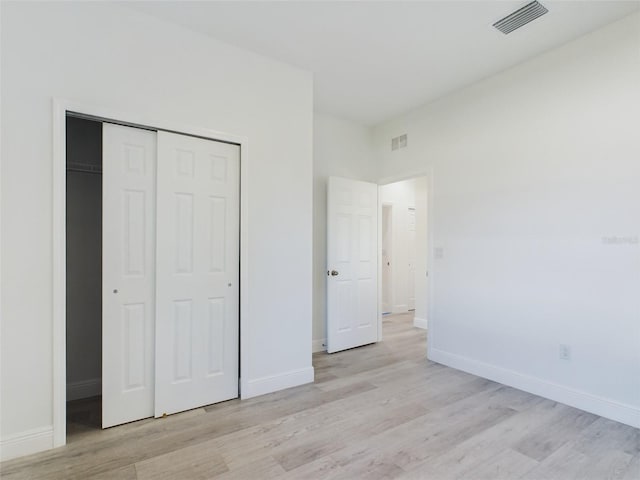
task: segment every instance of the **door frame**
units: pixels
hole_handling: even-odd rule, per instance
[[[66,445],[66,117],[68,113],[116,123],[127,126],[158,130],[163,130],[218,141],[240,145],[240,310],[239,314],[240,330],[240,348],[239,397],[243,398],[242,392],[247,392],[248,339],[247,334],[248,290],[243,278],[247,278],[248,268],[248,208],[249,194],[247,181],[249,169],[249,140],[246,136],[217,131],[211,129],[170,122],[132,112],[124,112],[105,107],[58,98],[53,98],[52,120],[53,160],[52,210],[53,216],[52,231],[53,263],[52,267],[53,293],[52,303],[53,315],[53,349],[53,448]]]
[[[391,257],[391,261],[394,262],[392,255],[393,243],[394,245],[392,234],[394,226],[393,217],[393,212],[395,206],[393,202],[386,202],[380,201],[380,218],[379,220],[381,224],[379,245],[380,255],[379,261],[380,265],[380,275],[379,282],[381,286],[380,291],[380,304],[379,309],[381,317],[385,313],[383,308],[384,292],[385,285],[384,284],[384,273],[383,275],[384,266],[382,263],[382,251],[384,246],[383,237],[383,227],[382,222],[384,222],[384,210],[389,209],[389,221],[391,232],[391,239],[389,243],[391,244],[391,251],[386,257]],[[392,290],[389,293],[389,306],[390,310],[388,313],[393,313],[393,299]],[[378,197],[381,198],[381,189],[382,185],[379,185],[378,190]],[[393,274],[391,280],[390,279],[391,287],[393,285]],[[379,325],[379,331],[382,329]],[[393,266],[391,266],[391,270],[393,270]]]
[[[415,203],[412,205],[414,206],[408,205],[406,213],[412,211],[413,211],[414,221],[414,233],[416,234],[414,237],[414,251],[417,256],[417,251],[418,245],[416,241],[417,235],[417,219]],[[411,311],[415,311],[416,290],[415,273],[415,264],[416,258],[413,259],[414,269],[414,275],[413,282],[414,286],[413,291],[413,298],[414,302],[413,304],[413,308],[411,308],[410,299],[411,298],[410,294],[407,298],[407,312]],[[407,228],[407,236],[411,233]],[[407,289],[407,293],[411,293],[410,289]],[[415,318],[414,320],[414,326],[415,324]],[[428,249],[427,254],[428,256]]]
[[[378,180],[378,277],[378,342],[382,341],[382,324],[383,320],[382,297],[382,205],[390,202],[382,202],[382,187],[389,184],[421,177],[427,177],[427,261],[428,283],[427,316],[428,323],[427,346],[426,344],[428,358],[434,346],[434,340],[436,333],[434,317],[434,278],[435,280],[433,251],[434,239],[434,192],[434,178],[433,167],[427,167],[426,169],[412,173],[387,177]]]

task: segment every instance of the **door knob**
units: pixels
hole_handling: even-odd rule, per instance
[[[335,276],[339,275],[339,272],[335,270],[331,270],[330,274],[331,276]]]

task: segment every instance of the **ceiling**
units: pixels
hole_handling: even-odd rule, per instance
[[[261,1],[160,1],[126,2],[127,6],[202,33],[227,43],[259,53],[314,72],[315,109],[369,125],[375,124],[489,76],[622,17],[640,8],[640,1],[573,1],[541,0],[550,12],[509,35],[501,34],[490,25],[529,1],[396,1],[287,1],[283,2]]]

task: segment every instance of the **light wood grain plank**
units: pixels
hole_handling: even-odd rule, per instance
[[[196,445],[174,451],[135,464],[138,480],[170,480],[181,478],[195,480],[205,480],[229,471],[221,455],[203,445]]]
[[[511,449],[505,449],[496,455],[476,465],[472,468],[461,474],[456,478],[467,480],[510,480],[518,478],[537,466],[538,462],[525,455]]]
[[[579,433],[591,424],[597,420],[597,416],[574,408],[559,404],[556,404],[555,412],[538,425],[536,429],[528,433],[513,446],[514,450],[526,455],[535,460],[542,461],[561,446],[573,438],[576,438]]]
[[[328,480],[366,478],[435,479],[522,477],[532,479],[609,479],[640,480],[640,431],[551,401],[427,361],[425,331],[413,328],[411,315],[398,315],[384,318],[384,339],[381,343],[335,354],[317,353],[313,358],[319,382],[247,400],[233,400],[160,419],[149,419],[106,430],[95,428],[100,413],[90,409],[90,404],[77,404],[71,413],[68,446],[0,464],[2,480],[18,480],[176,478],[267,479],[271,478]]]

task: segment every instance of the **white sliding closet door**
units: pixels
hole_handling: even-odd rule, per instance
[[[157,236],[156,345],[156,382],[155,417],[238,397],[239,359],[239,146],[165,132],[158,132]]]
[[[156,139],[156,132],[104,123],[103,128],[103,228],[102,357],[102,424],[104,428],[152,416],[154,411],[154,339],[155,305]]]

